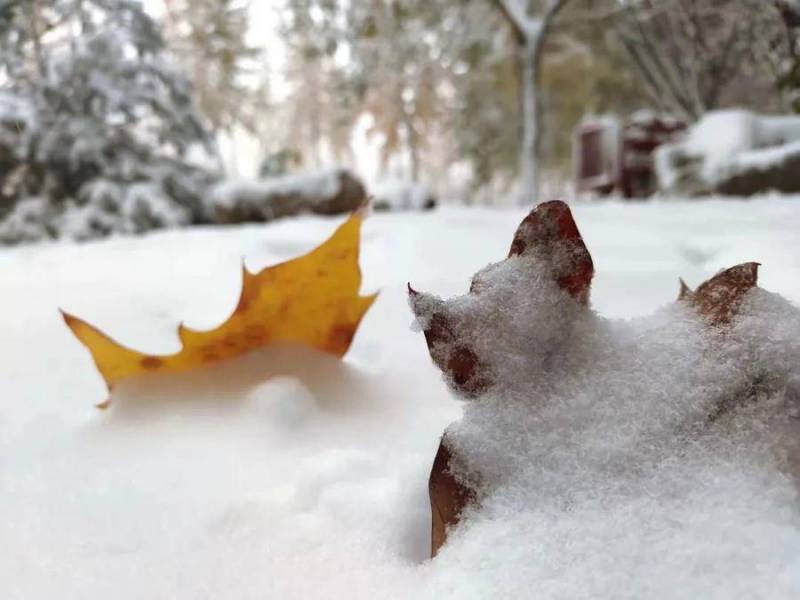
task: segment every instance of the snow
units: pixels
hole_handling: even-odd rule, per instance
[[[787,160],[800,156],[800,141],[790,142],[779,146],[743,152],[737,155],[728,168],[728,173],[734,174],[746,172],[754,170],[765,170],[777,165],[785,164]]]
[[[13,244],[42,241],[55,238],[82,241],[104,237],[113,234],[125,234],[140,233],[154,229],[186,226],[193,221],[192,211],[169,198],[159,184],[150,182],[122,183],[97,178],[82,186],[79,203],[67,199],[61,206],[54,205],[46,198],[38,196],[23,199],[16,204],[5,218],[0,221],[0,244]]]
[[[0,243],[34,242],[50,236],[46,225],[52,210],[46,198],[40,197],[29,197],[17,203],[9,213],[0,223]]]
[[[292,174],[269,179],[235,179],[223,180],[211,189],[206,210],[209,215],[213,215],[220,211],[231,212],[236,211],[258,216],[265,221],[272,220],[281,209],[272,205],[275,201],[281,199],[293,199],[293,203],[302,209],[317,203],[328,201],[337,195],[341,188],[342,169],[332,168],[304,173]],[[279,212],[276,216],[285,216]]]
[[[244,198],[253,203],[257,203],[267,197],[275,195],[288,195],[295,194],[314,197],[334,195],[338,190],[338,170],[331,169],[307,173],[288,175],[272,179],[260,180],[226,180],[215,186],[212,191],[212,202],[216,204],[229,205]]]
[[[545,259],[530,252],[487,267],[475,277],[478,291],[441,303],[426,301],[422,311],[424,329],[433,314],[446,316],[454,331],[455,344],[472,352],[493,381],[487,393],[465,405],[463,419],[447,429],[448,446],[457,458],[454,474],[477,492],[480,509],[470,508],[455,543],[443,548],[442,565],[479,563],[488,580],[478,580],[482,597],[499,592],[500,597],[522,597],[534,581],[543,597],[660,597],[680,574],[693,573],[682,582],[675,597],[757,597],[769,590],[769,597],[791,598],[800,591],[800,516],[797,491],[787,474],[792,471],[791,452],[796,451],[800,402],[800,311],[776,295],[761,291],[750,296],[741,320],[724,334],[709,328],[690,306],[676,304],[629,322],[602,320],[573,301],[559,288]],[[571,582],[566,594],[558,574],[572,564],[590,566],[588,583]],[[720,565],[737,566],[722,588],[719,575]],[[752,402],[750,383],[762,379],[758,402]],[[643,545],[659,547],[658,554],[643,553]],[[470,578],[462,583],[464,590],[476,587]],[[518,577],[519,565],[525,565],[526,578]]]
[[[308,216],[262,225],[193,228],[85,244],[55,243],[2,250],[0,260],[3,275],[0,404],[0,569],[4,598],[429,598],[541,597],[546,598],[793,598],[800,592],[800,526],[794,487],[779,477],[757,432],[706,436],[677,461],[663,461],[651,472],[626,462],[625,479],[607,478],[557,452],[560,437],[594,468],[645,431],[656,443],[645,458],[674,449],[668,426],[693,409],[669,398],[670,385],[684,389],[709,363],[694,320],[673,306],[643,320],[587,323],[593,342],[571,360],[599,358],[611,365],[637,347],[644,353],[618,381],[603,381],[585,397],[569,396],[547,416],[562,422],[560,428],[519,437],[519,448],[543,459],[530,464],[512,457],[524,476],[475,515],[434,561],[427,560],[430,522],[426,480],[441,432],[463,412],[431,363],[421,334],[410,330],[405,284],[446,297],[463,293],[473,272],[505,255],[523,210],[442,209],[433,213],[375,214],[363,224],[363,291],[382,290],[344,363],[300,348],[273,348],[201,372],[137,381],[121,386],[108,413],[91,408],[106,392],[87,354],[61,322],[56,306],[81,315],[132,346],[157,353],[177,350],[176,324],[210,328],[228,315],[237,297],[242,256],[251,270],[298,255],[319,243],[342,220]],[[800,220],[800,197],[733,201],[579,204],[573,210],[596,266],[591,302],[601,317],[643,317],[677,297],[679,275],[694,287],[723,267],[750,260],[761,261],[760,285],[800,305],[800,266],[795,249]],[[773,341],[746,348],[782,374],[795,368],[799,342],[785,302],[768,293],[754,297],[735,339]],[[712,375],[711,385],[728,386],[743,352],[735,347]],[[615,424],[597,398],[614,393],[625,419]],[[514,432],[538,417],[520,411],[502,413]],[[472,457],[496,466],[489,453],[496,426]],[[488,408],[477,401],[467,405],[467,429],[474,416]],[[553,484],[532,491],[527,485],[544,472]],[[597,423],[576,420],[576,405],[586,406]],[[588,437],[582,441],[569,424],[581,424]],[[685,400],[705,398],[700,388]],[[559,324],[537,322],[548,332]],[[645,341],[664,337],[661,347]]]
[[[135,2],[95,2],[90,10],[91,34],[79,22],[79,15],[64,4],[52,9],[63,18],[53,35],[44,36],[40,55],[41,77],[26,77],[35,53],[27,35],[5,48],[4,64],[7,72],[0,84],[0,151],[4,164],[3,197],[11,215],[0,214],[0,243],[9,244],[62,237],[84,239],[202,221],[198,205],[210,182],[218,178],[217,168],[202,169],[215,163],[210,136],[191,101],[189,82],[164,58],[158,29]],[[41,206],[37,223],[31,198]]]
[[[20,148],[15,148],[15,144],[20,143],[24,146],[30,143],[29,132],[35,127],[36,115],[32,106],[16,95],[0,90],[0,144],[6,148],[13,148],[18,152]]]
[[[431,209],[435,207],[437,202],[432,190],[426,185],[418,182],[388,179],[378,182],[370,191],[372,198],[372,206],[377,210],[401,211],[408,210],[418,211]]]
[[[701,165],[699,174],[708,184],[714,184],[726,178],[752,168],[763,169],[776,164],[780,164],[788,157],[797,155],[800,138],[800,117],[793,115],[761,115],[739,109],[709,111],[691,128],[685,139],[675,144],[666,145],[656,151],[656,166],[662,188],[671,190],[681,175],[675,170],[686,165],[681,164],[671,165],[670,156],[678,152],[684,155],[678,158],[678,163],[699,161]]]

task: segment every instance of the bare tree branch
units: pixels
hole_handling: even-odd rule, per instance
[[[709,0],[702,2],[695,0],[628,0],[611,20],[640,79],[650,94],[655,96],[673,112],[694,119],[719,105],[732,82],[746,75],[751,77],[760,70],[756,67],[746,71],[743,67],[756,64],[752,49],[760,38],[767,37],[754,24],[764,28],[764,11],[770,12],[770,5],[756,0]]]

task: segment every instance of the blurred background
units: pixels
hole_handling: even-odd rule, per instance
[[[133,0],[0,0],[0,243],[12,244],[58,238],[81,240],[196,224],[265,221],[302,212],[347,213],[369,200],[376,210],[427,210],[443,204],[495,206],[530,205],[544,197],[635,199],[800,192],[800,49],[800,5],[790,0]]]

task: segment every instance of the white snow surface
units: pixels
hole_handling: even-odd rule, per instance
[[[800,140],[800,117],[796,115],[762,115],[740,109],[729,109],[709,112],[691,128],[684,139],[673,144],[666,145],[656,151],[656,166],[662,187],[668,189],[675,185],[678,176],[669,162],[669,154],[677,151],[683,153],[688,159],[701,161],[700,175],[706,182],[713,184],[733,175],[752,169],[761,169],[782,163],[786,158],[798,155]]]
[[[788,401],[797,383],[800,288],[800,198],[764,198],[747,202],[724,200],[578,204],[573,212],[596,264],[591,304],[601,318],[578,320],[581,344],[573,344],[543,297],[531,297],[534,321],[506,334],[512,344],[528,336],[572,345],[567,364],[601,364],[589,387],[578,377],[552,378],[546,411],[530,411],[531,398],[515,393],[468,404],[459,436],[471,461],[499,490],[456,531],[438,558],[429,561],[428,474],[441,432],[463,412],[429,359],[423,336],[411,330],[405,284],[446,297],[465,293],[472,273],[504,257],[524,210],[443,209],[429,214],[374,214],[363,224],[363,291],[382,290],[343,362],[296,347],[271,348],[200,372],[122,384],[108,412],[91,408],[106,392],[90,358],[61,321],[57,306],[87,319],[126,343],[151,353],[177,350],[176,323],[204,329],[220,323],[236,304],[242,256],[251,270],[295,256],[322,242],[340,220],[309,216],[262,225],[182,230],[76,245],[65,242],[1,250],[3,277],[0,400],[0,577],[5,599],[168,598],[796,598],[800,593],[800,500],[756,423],[773,432],[776,425],[761,414],[689,437],[685,428],[708,399],[767,365],[790,383],[766,405]],[[764,292],[752,295],[721,362],[708,359],[709,341],[689,314],[673,305],[679,275],[694,287],[720,269],[753,259],[762,262],[759,284],[794,303]],[[498,463],[496,448],[510,438],[514,452]]]
[[[413,210],[419,211],[432,208],[427,204],[431,201],[435,202],[435,197],[432,191],[427,185],[422,183],[398,179],[388,179],[379,182],[370,190],[372,197],[372,204],[376,209],[396,211]]]

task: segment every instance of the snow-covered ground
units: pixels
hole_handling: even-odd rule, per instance
[[[85,318],[138,349],[162,353],[177,349],[176,323],[202,328],[218,324],[233,309],[238,293],[241,257],[252,270],[300,254],[321,242],[340,220],[306,217],[265,225],[173,231],[82,245],[56,244],[0,250],[0,360],[4,366],[0,387],[0,578],[3,599],[172,598],[469,598],[506,597],[593,598],[614,589],[614,598],[647,597],[754,597],[753,581],[762,598],[800,597],[800,527],[765,531],[754,550],[773,559],[742,565],[717,564],[711,571],[670,573],[669,568],[687,561],[664,561],[663,581],[637,582],[666,546],[658,544],[658,531],[626,529],[625,513],[599,514],[590,532],[546,524],[520,537],[520,544],[540,544],[547,569],[516,561],[528,555],[505,542],[502,556],[447,553],[429,562],[428,472],[442,430],[461,413],[431,362],[421,334],[411,331],[405,284],[445,296],[465,292],[472,272],[505,255],[523,210],[444,209],[430,213],[373,215],[364,224],[362,254],[365,291],[382,290],[344,363],[297,348],[269,349],[206,371],[131,383],[120,388],[109,412],[92,408],[106,393],[89,357],[61,321],[58,306]],[[627,318],[646,314],[677,297],[679,275],[693,287],[721,268],[754,259],[762,263],[760,285],[800,305],[800,198],[773,198],[747,202],[731,201],[578,204],[573,212],[595,262],[592,306],[603,316]],[[628,563],[602,559],[607,548],[627,547]],[[777,565],[795,565],[796,580],[771,570]],[[714,549],[688,546],[677,551],[714,556]],[[720,527],[737,527],[720,515]],[[693,545],[703,536],[686,536]]]

